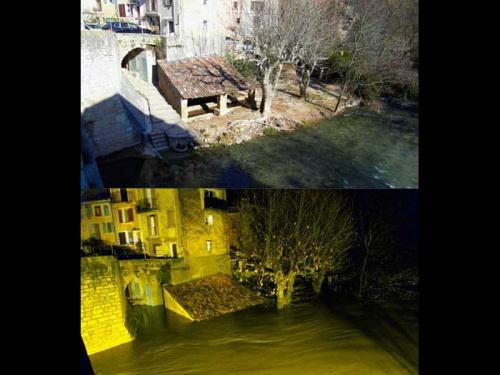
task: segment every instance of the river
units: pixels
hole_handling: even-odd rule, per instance
[[[352,302],[335,303],[332,307],[316,302],[309,302],[278,311],[273,308],[260,306],[198,323],[187,323],[162,308],[139,308],[140,323],[135,341],[89,356],[96,374],[298,374],[351,374],[356,375],[371,374],[418,374],[418,329],[416,308],[397,305],[369,305]]]
[[[228,188],[266,187],[279,188],[418,188],[418,111],[387,104],[379,113],[365,108],[353,108],[331,119],[314,124],[307,125],[288,133],[283,132],[268,135],[236,145],[201,148],[185,154],[168,151],[163,153],[169,164],[166,168],[172,176],[145,182],[138,178],[142,161],[133,158],[99,166],[106,187],[130,186],[167,187],[193,187],[206,186]]]

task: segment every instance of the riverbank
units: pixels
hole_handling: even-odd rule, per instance
[[[283,71],[272,102],[272,115],[267,121],[263,121],[260,112],[256,109],[251,109],[247,106],[235,107],[225,116],[214,116],[198,120],[194,119],[187,123],[187,128],[195,137],[203,148],[215,145],[228,145],[239,144],[260,137],[278,132],[290,132],[301,126],[326,120],[342,113],[345,109],[358,106],[361,101],[355,98],[344,98],[337,112],[334,112],[340,90],[339,85],[321,83],[313,81],[309,87],[307,100],[299,97],[299,80],[293,68],[287,67]],[[256,89],[256,101],[260,104],[261,96],[260,89]]]
[[[281,188],[418,188],[418,112],[386,106],[378,112],[365,107],[350,108],[331,119],[301,126],[294,131],[274,133],[231,146],[217,145],[180,154],[169,150],[161,152],[161,158],[155,157],[142,158],[134,154],[134,150],[123,152],[112,160],[98,162],[105,186],[112,187],[126,186],[135,187],[147,186],[156,187],[189,187],[210,186],[224,188],[272,187]]]

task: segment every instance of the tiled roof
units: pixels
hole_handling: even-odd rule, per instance
[[[190,99],[235,93],[239,91],[247,90],[256,87],[255,83],[247,79],[243,76],[228,62],[223,57],[215,56],[209,57],[199,57],[173,62],[167,62],[163,60],[158,61],[159,68],[164,72],[175,87],[183,99]]]

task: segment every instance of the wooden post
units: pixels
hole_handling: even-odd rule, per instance
[[[249,91],[248,89],[248,94],[247,101],[250,106],[252,109],[256,109],[255,94],[255,89],[250,89]]]
[[[216,115],[223,116],[227,113],[227,94],[223,94],[218,96],[218,100],[217,107],[214,112],[215,112]]]
[[[182,121],[187,122],[188,118],[188,100],[186,99],[180,99],[180,116],[182,120]]]

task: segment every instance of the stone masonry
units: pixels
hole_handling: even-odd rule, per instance
[[[81,335],[89,355],[96,353],[133,340],[132,336],[126,327],[126,302],[122,284],[118,262],[114,257],[108,256],[94,257],[81,258]]]

